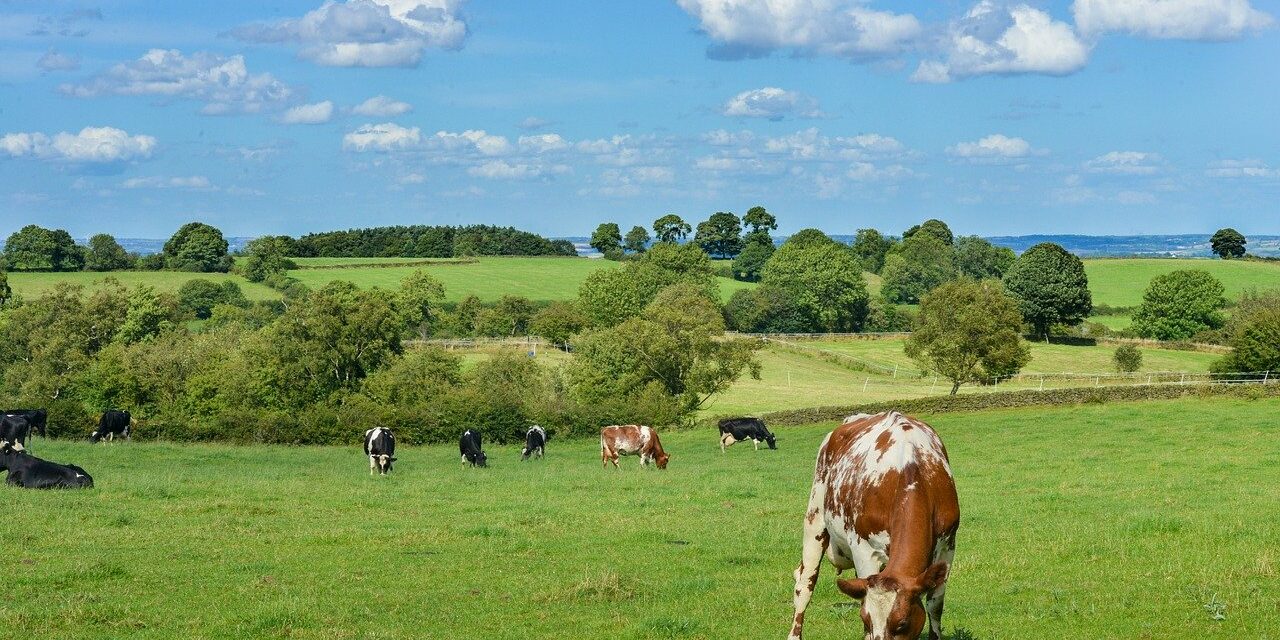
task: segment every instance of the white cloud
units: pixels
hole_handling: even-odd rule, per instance
[[[1156,173],[1158,169],[1155,163],[1159,161],[1159,156],[1152,153],[1129,151],[1113,151],[1093,159],[1085,163],[1085,168],[1091,172],[1121,175],[1148,175]]]
[[[866,162],[857,162],[852,165],[846,173],[847,178],[861,182],[902,179],[914,176],[916,172],[900,164],[894,164],[883,167],[878,167],[872,163]]]
[[[804,118],[813,118],[822,116],[816,100],[804,94],[775,87],[765,87],[759,89],[744,91],[731,98],[722,108],[723,115],[734,117],[742,117],[763,118],[776,121],[788,116],[794,116]]]
[[[703,141],[713,146],[739,146],[749,144],[754,140],[755,136],[753,132],[745,130],[737,132],[731,132],[721,129],[706,133],[702,137]]]
[[[903,150],[902,144],[894,138],[873,133],[847,137],[829,137],[824,135],[816,128],[811,127],[788,135],[764,139],[763,152],[771,154],[783,154],[797,160],[823,161],[864,160],[871,154],[895,153]]]
[[[951,23],[943,43],[945,60],[923,60],[911,78],[915,82],[940,83],[978,75],[1036,73],[1052,75],[1065,75],[1077,71],[1088,62],[1089,46],[1079,39],[1070,25],[1053,19],[1048,13],[1024,4],[1010,7],[1001,6],[990,0],[981,0],[962,18]]]
[[[206,52],[198,52],[186,57],[178,50],[152,49],[137,60],[118,64],[99,74],[83,84],[64,84],[59,88],[63,94],[79,97],[91,97],[107,95],[155,95],[186,98],[205,102],[201,112],[210,115],[238,112],[255,112],[284,106],[294,96],[291,89],[268,73],[250,74],[241,55],[227,56]]]
[[[518,137],[518,144],[521,150],[536,153],[541,153],[566,149],[570,146],[569,142],[557,134],[539,134],[541,135],[523,136]]]
[[[101,164],[114,163],[150,157],[157,145],[156,138],[146,135],[131,135],[124,131],[113,127],[86,127],[76,134],[64,132],[58,133],[51,137],[39,132],[26,132],[10,133],[0,136],[0,151],[12,157],[22,157],[29,156],[44,160],[74,163],[94,163]]]
[[[789,49],[799,54],[810,55],[816,54],[866,60],[893,56],[910,47],[921,33],[920,23],[914,16],[868,9],[864,0],[677,0],[678,5],[697,20],[701,28],[717,45],[708,51],[709,55],[728,58],[764,55],[779,49]]]
[[[373,117],[390,117],[402,115],[413,110],[412,105],[406,102],[395,100],[384,95],[377,95],[366,100],[352,109],[352,113],[359,115]]]
[[[302,105],[288,109],[279,119],[283,124],[319,124],[327,122],[333,117],[334,105],[330,100],[317,103]]]
[[[467,35],[467,26],[460,16],[462,0],[352,0],[336,2],[330,0],[300,17],[270,23],[245,25],[232,30],[229,34],[243,41],[262,43],[278,43],[293,42],[301,45],[300,57],[324,66],[361,67],[417,66],[427,48],[460,49]]]
[[[1154,194],[1147,192],[1126,190],[1118,193],[1116,199],[1120,204],[1129,205],[1138,205],[1153,204],[1157,202],[1157,198]]]
[[[1252,7],[1249,0],[1075,0],[1072,9],[1077,27],[1085,35],[1095,35],[1110,32],[1120,32],[1148,38],[1214,41],[1234,40],[1274,25],[1274,17]]]
[[[408,128],[392,123],[383,123],[381,124],[366,124],[354,131],[344,135],[342,143],[343,149],[361,152],[368,151],[388,151],[416,147],[421,141],[421,133],[419,127]]]
[[[419,173],[410,173],[399,177],[396,181],[400,184],[420,184],[425,183],[426,177]]]
[[[61,53],[51,48],[41,56],[37,62],[37,67],[46,72],[59,71],[70,71],[79,69],[80,65],[80,58],[78,55]]]
[[[426,143],[431,148],[447,152],[461,152],[465,153],[473,150],[485,156],[495,156],[507,154],[511,148],[510,143],[506,137],[491,135],[483,130],[467,130],[460,133],[441,131],[436,132]]]
[[[1218,178],[1273,178],[1280,177],[1280,170],[1271,168],[1263,161],[1252,159],[1244,160],[1224,160],[1211,163],[1206,171],[1206,176]]]
[[[203,176],[173,177],[167,178],[156,176],[130,178],[122,182],[120,186],[127,189],[149,188],[153,189],[176,188],[182,189],[207,190],[211,188],[211,184],[207,177]]]
[[[527,179],[547,175],[569,173],[571,168],[562,164],[544,165],[524,163],[512,163],[502,160],[491,160],[473,167],[469,167],[467,171],[469,175],[491,179]]]
[[[1028,156],[1035,152],[1030,143],[1019,137],[1009,137],[1002,134],[992,134],[973,142],[962,142],[947,148],[947,153],[957,157],[973,159],[1008,158],[1020,158]]]
[[[903,150],[903,146],[901,142],[891,137],[871,133],[869,134],[862,134],[849,139],[855,144],[869,151],[884,153],[895,153]]]
[[[666,150],[659,147],[653,138],[634,136],[627,134],[591,140],[581,140],[574,145],[575,150],[586,155],[594,156],[598,163],[618,166],[632,166],[652,162],[658,157],[666,155]]]

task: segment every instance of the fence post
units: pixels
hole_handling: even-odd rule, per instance
[[[863,392],[865,393],[867,390],[869,383],[869,378],[868,376],[864,382]]]
[[[1042,391],[1044,390],[1044,377],[1042,374],[1040,377],[1040,383],[1039,390]]]
[[[896,364],[894,365],[893,378],[896,379],[897,377],[898,369],[898,365]]]
[[[1265,374],[1264,375],[1264,379],[1263,383],[1264,385],[1268,383],[1270,370],[1267,370]]]

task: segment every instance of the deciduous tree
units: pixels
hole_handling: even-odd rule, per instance
[[[890,303],[916,304],[928,293],[945,282],[954,279],[957,275],[952,248],[931,234],[922,233],[908,238],[894,248],[886,257],[881,274],[883,279],[882,295]]]
[[[724,212],[718,212],[711,215],[708,220],[698,224],[694,240],[707,254],[723,258],[731,258],[735,256],[742,250],[743,242],[741,235],[742,231],[739,218],[732,213]]]
[[[797,243],[792,238],[785,242],[767,262],[762,272],[761,283],[787,291],[813,323],[813,331],[846,332],[859,330],[867,315],[869,298],[865,280],[857,261],[847,247],[836,242],[804,239]]]
[[[667,243],[675,243],[686,238],[692,229],[691,226],[675,214],[666,214],[655,221],[653,227],[658,242]]]
[[[1051,327],[1056,324],[1075,325],[1083,321],[1092,310],[1092,300],[1087,278],[1082,261],[1059,245],[1052,243],[1041,243],[1030,248],[1015,260],[1003,278],[1007,291],[1017,301],[1023,318],[1033,326],[1035,335],[1048,338]]]
[[[183,225],[165,244],[163,250],[166,268],[183,271],[210,272],[229,272],[232,262],[227,252],[229,246],[221,231],[214,227],[200,222],[193,222]]]
[[[1224,259],[1238,258],[1245,256],[1247,240],[1244,235],[1232,228],[1219,229],[1212,237],[1211,242],[1213,252]]]
[[[884,236],[876,229],[868,228],[857,230],[852,247],[854,255],[858,258],[864,270],[878,274],[882,271],[886,256],[895,243],[892,239]]]
[[[85,269],[91,271],[98,271],[103,272],[127,269],[131,266],[132,260],[121,245],[110,234],[100,233],[91,237],[85,255]]]
[[[1016,303],[1006,295],[997,281],[977,281],[966,278],[941,285],[922,300],[914,331],[906,342],[905,352],[925,370],[939,374],[952,382],[951,394],[955,395],[963,384],[990,382],[1017,372],[1030,361],[1030,350],[1020,336],[1022,320]]]
[[[647,230],[641,226],[636,225],[626,234],[624,241],[624,249],[634,254],[642,253],[646,251],[651,238]]]
[[[1226,305],[1224,285],[1205,270],[1179,270],[1154,277],[1144,293],[1142,302],[1132,315],[1132,329],[1138,335],[1145,338],[1161,340],[1185,340],[1204,330],[1220,328],[1226,321],[1221,311]]]
[[[623,239],[619,227],[617,223],[608,222],[600,224],[593,233],[590,240],[590,245],[594,248],[607,256],[615,256],[621,251]]]

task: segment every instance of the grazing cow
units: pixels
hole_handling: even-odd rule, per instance
[[[618,459],[619,455],[639,455],[642,466],[655,462],[658,469],[666,469],[670,457],[662,448],[657,432],[648,426],[626,425],[605,427],[601,432],[601,449],[602,465],[607,468],[609,462],[613,463],[615,468],[619,468]]]
[[[544,429],[538,425],[534,425],[526,432],[526,443],[521,455],[521,461],[527,460],[532,456],[541,459],[544,454],[545,444],[547,440],[547,435]]]
[[[108,410],[101,415],[98,428],[90,435],[90,441],[95,443],[105,438],[109,441],[113,441],[116,434],[120,434],[127,439],[131,439],[130,433],[133,422],[131,415],[128,411]]]
[[[61,488],[93,488],[93,480],[85,470],[75,465],[64,465],[37,458],[24,451],[15,448],[11,443],[6,442],[0,445],[0,468],[9,470],[5,483],[14,486],[38,489]]]
[[[387,475],[392,469],[392,464],[398,459],[394,457],[395,445],[394,433],[389,429],[377,427],[365,431],[364,448],[365,454],[369,457],[370,469],[370,474],[374,476],[375,470],[381,475]]]
[[[857,416],[828,434],[817,454],[814,479],[804,524],[802,561],[796,571],[792,640],[801,639],[805,611],[816,585],[823,552],[839,572],[855,568],[857,578],[837,580],[838,589],[861,602],[861,616],[867,640],[916,640],[928,618],[930,640],[940,640],[945,586],[954,553],[960,513],[958,499],[945,447],[933,428],[895,411],[871,416]],[[927,604],[922,607],[921,596],[927,596]]]
[[[487,458],[482,449],[482,440],[480,430],[470,429],[462,434],[459,444],[462,464],[465,465],[469,463],[474,467],[487,467]]]
[[[720,445],[724,454],[727,447],[741,441],[752,440],[755,448],[758,452],[759,442],[765,441],[770,449],[776,449],[776,436],[769,431],[762,420],[752,417],[724,419],[719,422],[719,430],[721,434]]]
[[[33,430],[42,437],[47,437],[47,411],[43,409],[14,409],[4,411],[0,421],[0,442],[7,441],[19,446],[18,449],[25,449],[27,438]],[[25,419],[26,423],[25,427],[18,421],[11,422],[6,419],[11,417]]]

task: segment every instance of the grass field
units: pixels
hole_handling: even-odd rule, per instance
[[[595,440],[551,441],[545,461],[521,464],[515,447],[490,448],[491,469],[461,469],[454,447],[404,448],[390,478],[370,478],[359,448],[307,448],[33,442],[35,453],[84,465],[98,486],[83,492],[35,492],[2,487],[9,561],[0,619],[9,636],[68,639],[161,638],[664,638],[780,638],[789,626],[794,568],[815,450],[828,425],[779,429],[779,450],[755,452],[741,444],[722,457],[712,432],[669,433],[662,439],[672,458],[668,471],[640,470],[632,457],[620,472],[601,470]],[[1195,400],[927,416],[947,443],[961,498],[962,522],[944,622],[950,639],[1279,638],[1275,623],[1280,606],[1280,519],[1280,448],[1274,421],[1280,402]],[[861,631],[854,603],[836,590],[827,565],[807,617],[808,639],[851,638]]]
[[[1234,300],[1241,292],[1253,288],[1261,289],[1280,288],[1280,265],[1272,263],[1199,259],[1091,259],[1084,262],[1094,303],[1115,306],[1135,306],[1141,303],[1144,291],[1155,276],[1177,270],[1195,269],[1208,271],[1224,284],[1229,300]]]
[[[397,265],[407,263],[421,263],[428,264],[434,262],[449,262],[455,259],[417,258],[391,257],[315,257],[313,258],[290,258],[299,266],[311,268],[330,266],[364,266]]]
[[[138,284],[150,285],[160,292],[175,293],[184,284],[193,279],[205,279],[220,283],[228,280],[236,282],[250,300],[280,299],[280,294],[264,285],[252,283],[237,275],[220,273],[196,273],[161,271],[120,271],[107,273],[91,272],[12,272],[8,274],[9,283],[14,292],[28,298],[33,298],[53,288],[61,281],[92,288],[105,277],[115,278],[125,286],[131,288]]]

